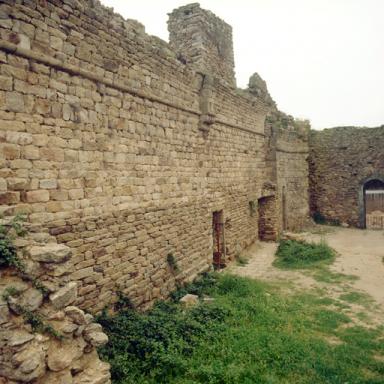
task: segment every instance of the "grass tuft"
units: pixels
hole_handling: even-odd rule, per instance
[[[318,243],[308,243],[303,241],[287,240],[282,240],[279,245],[276,255],[277,259],[275,260],[274,265],[281,268],[290,269],[295,269],[306,268],[326,262],[331,262],[335,256],[335,252],[324,242]]]

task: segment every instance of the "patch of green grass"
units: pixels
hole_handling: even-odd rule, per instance
[[[305,294],[287,295],[269,284],[245,278],[222,274],[211,275],[190,286],[193,292],[213,297],[214,301],[210,303],[201,303],[194,308],[186,309],[176,302],[158,303],[150,312],[140,313],[128,309],[113,317],[103,314],[99,320],[110,337],[110,342],[100,350],[102,357],[111,363],[113,383],[118,384],[158,384],[162,383],[175,384],[272,384],[294,383],[299,384],[384,384],[384,363],[376,358],[384,354],[383,329],[370,330],[352,326],[348,317],[329,308],[334,305],[334,300],[322,297],[317,294]],[[326,340],[339,338],[343,343],[335,345]]]
[[[348,275],[341,273],[331,271],[324,265],[318,265],[314,272],[312,276],[316,280],[320,282],[328,283],[332,283],[332,284],[351,281],[354,281],[358,279],[358,277],[354,275]]]
[[[366,306],[372,303],[374,301],[373,300],[368,294],[360,292],[352,291],[347,293],[340,295],[340,299],[351,303],[355,303],[360,304],[364,306]]]
[[[236,264],[239,266],[244,266],[248,264],[249,262],[249,260],[244,256],[240,255],[236,257]]]
[[[324,262],[331,262],[335,256],[335,252],[324,242],[318,243],[308,243],[303,241],[287,240],[280,241],[280,243],[276,253],[276,258],[274,265],[280,268],[291,269],[309,268],[315,265],[324,264]]]
[[[369,317],[366,312],[359,312],[354,315],[359,319],[359,320],[367,322],[369,321]]]

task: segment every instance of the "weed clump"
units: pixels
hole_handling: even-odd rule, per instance
[[[341,224],[339,219],[334,219],[325,217],[323,214],[317,211],[312,215],[312,216],[315,223],[318,224],[323,225],[340,226]]]
[[[146,373],[157,383],[168,383],[170,378],[184,374],[188,368],[186,359],[202,341],[213,340],[218,337],[224,320],[231,314],[229,310],[213,305],[200,305],[186,311],[178,304],[171,302],[159,302],[153,309],[146,313],[140,313],[131,309],[124,310],[115,316],[109,316],[105,312],[97,319],[109,337],[109,344],[99,350],[101,357],[111,364],[112,379],[118,383],[125,383],[128,376],[136,383]]]
[[[281,268],[306,268],[322,262],[328,262],[334,260],[335,251],[324,242],[318,243],[310,243],[302,241],[290,240],[282,240],[279,245],[276,255],[277,258],[274,265]]]

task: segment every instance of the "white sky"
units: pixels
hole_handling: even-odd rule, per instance
[[[367,126],[378,126],[384,124],[384,0],[199,0],[202,8],[209,9],[233,27],[236,74],[238,87],[245,88],[251,74],[257,72],[266,80],[270,93],[282,111],[300,118],[308,118],[315,129],[344,125]],[[125,18],[136,19],[145,25],[146,32],[168,41],[167,13],[178,7],[197,0],[101,0],[104,5],[111,6]]]

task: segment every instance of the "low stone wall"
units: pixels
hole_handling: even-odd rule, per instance
[[[98,358],[96,348],[106,343],[108,338],[102,331],[101,326],[93,321],[93,316],[73,305],[78,295],[77,284],[73,282],[64,283],[68,278],[70,260],[72,253],[70,249],[64,245],[56,244],[48,234],[35,233],[26,238],[16,240],[15,243],[18,248],[18,257],[26,267],[25,273],[9,267],[0,269],[0,384],[29,383],[44,384],[63,383],[67,384],[110,384],[109,365]]]

